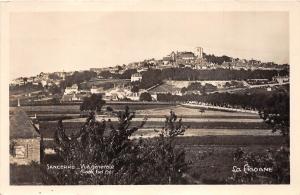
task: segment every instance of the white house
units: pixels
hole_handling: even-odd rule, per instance
[[[92,87],[90,90],[91,94],[97,94],[104,93],[104,91],[103,87],[99,87],[93,86]]]
[[[77,94],[78,92],[78,85],[76,84],[74,84],[70,87],[66,87],[65,92],[64,90],[64,94]]]
[[[287,76],[277,76],[273,77],[273,80],[277,81],[279,84],[282,84],[290,82],[289,81],[289,77]]]
[[[115,88],[111,90],[106,92],[105,95],[105,99],[108,100],[117,100],[122,99],[128,96],[129,93],[131,93],[130,90],[122,88]]]
[[[41,80],[41,83],[43,87],[47,85],[47,81],[45,80]]]
[[[134,73],[136,74],[132,74],[131,77],[131,82],[140,81],[142,80],[142,75],[139,73]]]
[[[138,92],[134,92],[128,91],[127,95],[126,93],[128,99],[135,101],[138,101],[140,99],[140,95],[145,92],[146,92],[148,91],[143,89]]]
[[[24,83],[24,82],[23,78],[16,78],[18,79],[14,79],[11,83],[11,85],[23,85]]]

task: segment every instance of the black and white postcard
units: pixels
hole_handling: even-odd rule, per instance
[[[300,194],[299,190],[293,188],[299,180],[296,175],[297,153],[299,138],[296,119],[297,83],[296,67],[299,60],[299,36],[296,32],[299,13],[299,3],[262,3],[261,8],[258,4],[224,3],[213,5],[197,2],[163,2],[161,7],[157,2],[121,1],[56,2],[50,1],[42,3],[3,2],[1,24],[1,53],[3,57],[1,64],[1,146],[2,171],[6,169],[4,186],[22,191],[23,187],[33,189],[44,187],[50,191],[61,190],[65,187],[73,190],[72,194],[77,194],[83,188],[104,186],[114,189],[133,185],[149,194],[161,193],[165,190],[188,189],[213,191],[217,193],[226,192],[219,187],[230,187],[229,194],[237,193],[235,188],[239,188],[240,192],[253,194],[252,188],[260,189],[265,194],[273,193]],[[160,188],[151,192],[149,185]],[[3,190],[4,195],[13,192]]]

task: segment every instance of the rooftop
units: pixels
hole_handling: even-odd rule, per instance
[[[132,77],[142,77],[142,74],[140,73],[136,73],[132,74]]]
[[[163,84],[158,86],[153,88],[154,89],[149,90],[149,93],[172,93],[176,91],[180,91],[182,89],[174,86],[175,85],[172,85],[165,83]]]
[[[65,87],[68,89],[78,89],[78,85],[76,84],[74,84],[70,87]]]
[[[24,110],[23,110],[20,108],[10,108],[10,139],[25,138],[25,139],[32,138],[40,137],[40,134],[36,131],[31,120],[27,115]]]

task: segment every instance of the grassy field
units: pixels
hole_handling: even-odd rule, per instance
[[[198,109],[172,105],[150,105],[146,108],[140,105],[135,105],[134,109],[136,116],[130,125],[134,126],[138,126],[146,115],[148,119],[142,130],[141,128],[134,136],[139,137],[137,136],[152,137],[158,133],[154,133],[153,129],[160,129],[164,126],[165,116],[168,115],[171,110],[175,112],[178,116],[183,118],[183,123],[187,126],[189,126],[189,130],[186,132],[186,136],[195,136],[218,135],[257,135],[262,136],[269,135],[273,135],[268,127],[257,114],[217,111],[207,110],[203,113],[200,113]],[[43,112],[54,112],[51,114],[37,114],[37,118],[41,117],[44,119],[40,123],[40,129],[44,138],[53,138],[53,136],[57,126],[55,119],[57,120],[61,117],[69,117],[69,120],[64,120],[64,125],[68,134],[76,133],[87,119],[83,118],[70,119],[73,117],[79,116],[79,114],[63,114],[63,112],[76,112],[79,107],[74,105],[72,106],[42,106]],[[118,120],[114,117],[102,116],[97,116],[97,120],[100,121],[103,119],[107,120],[109,117],[112,121],[112,124],[116,124]],[[45,121],[46,117],[54,119],[54,121]],[[39,111],[37,107],[31,107],[37,111]]]
[[[178,148],[184,148],[186,161],[188,164],[188,168],[187,172],[191,179],[190,184],[222,184],[226,182],[226,179],[232,175],[232,167],[234,166],[233,157],[233,153],[239,148],[243,149],[243,151],[259,154],[264,152],[267,149],[277,149],[279,145],[284,143],[283,137],[277,136],[229,136],[208,136],[200,137],[194,136],[196,137],[180,137],[176,138],[175,143]],[[56,159],[52,154],[45,157],[49,163]],[[48,147],[52,147],[55,145],[50,141],[46,141],[45,143]],[[158,138],[150,138],[152,141]]]
[[[191,115],[185,114],[178,117],[185,119],[198,119],[196,118],[203,119],[233,119],[231,118],[238,119],[260,119],[259,116],[254,116],[256,115],[250,116],[252,115],[247,116],[233,115],[234,116],[214,115]],[[47,114],[43,113],[44,114],[40,114],[36,115],[38,119],[40,119],[44,121],[50,120],[58,120],[61,118],[70,117],[70,119],[80,118],[81,116],[81,115],[77,113],[73,114],[65,114],[57,113],[55,114],[51,113]],[[148,117],[150,116],[149,115],[143,114],[135,114],[136,118],[141,118]],[[166,115],[151,115],[150,117],[153,118],[165,118]],[[33,117],[35,117],[35,113],[28,113],[27,111],[28,116]]]
[[[232,176],[232,171],[234,164],[233,158],[233,154],[238,147],[229,145],[223,146],[225,145],[207,145],[203,146],[199,145],[195,145],[191,146],[190,145],[184,148],[186,152],[186,158],[190,163],[188,173],[197,183],[204,184],[225,184],[227,179]],[[259,154],[263,153],[267,149],[277,149],[277,146],[272,146],[263,144],[265,145],[261,145],[241,146],[240,148],[247,152],[252,153]]]
[[[199,117],[218,116],[229,117],[233,116],[246,117],[258,117],[257,115],[253,114],[246,113],[228,112],[211,110],[207,110],[206,109],[204,113],[200,113],[198,109],[193,108],[189,108],[178,105],[166,105],[162,104],[144,105],[134,104],[129,106],[130,110],[135,112],[137,116],[138,115],[156,116],[159,115],[163,116],[164,115],[168,115],[171,110],[175,112],[179,116],[183,116],[183,117],[187,115],[193,117],[197,116]],[[36,115],[43,114],[80,114],[80,105],[54,105],[50,106],[48,105],[46,106],[22,106],[21,108],[29,114],[38,114]],[[126,105],[122,104],[109,104],[105,106],[111,106],[115,111],[124,110]]]
[[[38,165],[36,164],[30,165],[32,166],[24,165],[19,165],[11,164],[10,167],[10,185],[42,185],[43,183],[42,178],[42,174]]]
[[[195,122],[185,122],[185,125],[190,125],[190,129],[187,130],[186,134],[190,135],[196,135],[200,136],[203,135],[207,135],[209,131],[214,135],[221,135],[232,134],[231,132],[235,132],[234,134],[249,135],[255,135],[260,132],[263,135],[273,135],[267,125],[263,123],[252,123],[230,122],[203,122],[199,123]],[[147,136],[151,136],[155,134],[154,129],[161,129],[163,126],[163,122],[150,122],[148,121],[140,132],[138,131],[136,134],[137,136],[142,135]],[[40,122],[40,131],[44,138],[53,138],[54,133],[57,127],[57,122]],[[83,124],[83,122],[63,122],[64,126],[66,130],[66,133],[70,135],[74,133],[78,132]],[[132,126],[138,126],[141,122],[132,122]],[[117,124],[116,122],[112,122],[112,124]]]
[[[281,136],[245,136],[241,135],[233,136],[226,135],[222,135],[220,136],[191,136],[183,137],[185,136],[178,137],[175,141],[176,145],[183,146],[181,147],[200,146],[232,146],[236,147],[245,146],[243,147],[250,146],[260,145],[271,146],[275,146],[284,144],[284,141]],[[46,148],[52,148],[56,145],[55,144],[52,139],[47,139],[43,141]],[[157,139],[155,138],[147,138],[150,139]]]
[[[22,106],[21,108],[27,112],[29,114],[75,114],[79,114],[80,112],[80,105],[46,105],[44,106]],[[143,110],[160,109],[165,108],[163,109],[169,110],[169,107],[173,108],[172,107],[172,106],[165,104],[156,104],[158,105],[152,104],[145,105],[137,104],[130,104],[129,107],[131,111]],[[113,109],[117,111],[120,110],[124,110],[126,105],[122,104],[107,104],[104,106],[109,106],[113,108]]]
[[[183,123],[191,127],[185,132],[185,136],[178,137],[175,141],[177,147],[184,148],[186,155],[186,160],[189,164],[188,175],[194,180],[189,183],[210,184],[222,184],[232,175],[233,157],[233,153],[236,149],[241,148],[246,151],[256,153],[260,153],[269,148],[276,148],[285,143],[282,137],[277,134],[272,133],[269,127],[255,114],[232,112],[228,112],[207,110],[201,114],[198,109],[188,108],[180,106],[168,105],[134,105],[130,107],[136,114],[137,120],[132,122],[132,126],[139,125],[144,116],[150,117],[145,126],[134,134],[132,140],[141,136],[146,139],[156,139],[157,132],[154,132],[154,128],[160,130],[164,124],[164,116],[168,115],[171,110],[175,112],[178,116],[183,118]],[[78,131],[85,120],[85,118],[70,119],[79,116],[79,105],[65,105],[63,106],[45,106],[23,107],[28,114],[46,119],[52,118],[57,120],[61,117],[71,117],[67,120],[64,120],[64,125],[66,129],[66,133],[70,135]],[[40,121],[40,131],[44,139],[44,146],[47,148],[52,148],[56,145],[53,140],[54,133],[57,127],[57,121]],[[11,181],[16,183],[20,178],[19,173],[29,174],[30,170],[22,170],[15,167],[11,172],[12,175],[18,175]],[[112,109],[119,110],[123,109],[124,105],[114,105]],[[46,157],[46,162],[51,162],[54,158],[49,153]],[[117,120],[111,123],[116,124]],[[101,115],[97,119],[101,120]],[[34,181],[39,182],[33,178]]]
[[[54,114],[56,113],[69,114],[80,113],[80,106],[78,105],[53,105],[51,106],[22,106],[21,108],[25,111],[30,114],[33,113],[37,114],[37,115],[41,113],[41,114],[44,113]]]
[[[199,110],[199,109],[183,107],[184,106],[176,105],[178,106],[173,106],[154,108],[140,110],[136,110],[136,114],[141,114],[150,116],[155,115],[168,115],[171,110],[177,114],[179,116],[183,116],[187,115],[192,116],[197,116],[202,117],[219,115],[218,116],[228,116],[232,117],[235,116],[250,117],[248,116],[255,117],[253,116],[258,117],[256,114],[247,113],[227,112],[223,111],[207,110],[206,109],[204,113],[200,113]]]
[[[228,178],[232,176],[232,171],[234,164],[235,166],[233,159],[234,155],[233,155],[237,148],[242,148],[244,151],[252,153],[259,154],[263,153],[267,149],[278,149],[277,145],[267,145],[263,144],[263,145],[238,146],[234,145],[187,145],[183,146],[185,153],[185,158],[188,165],[187,173],[189,176],[189,180],[188,184],[226,184]],[[46,158],[49,164],[50,162],[57,161],[57,157],[53,155],[47,155]]]

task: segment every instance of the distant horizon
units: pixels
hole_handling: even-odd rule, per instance
[[[82,69],[78,70],[79,69],[67,70],[56,70],[48,72],[44,72],[43,71],[36,74],[35,75],[21,76],[15,78],[11,78],[11,80],[16,79],[22,77],[32,77],[38,75],[43,72],[43,73],[47,73],[62,72],[67,72],[84,71],[89,70],[92,68],[103,68],[114,67],[119,65],[122,66],[123,64],[127,65],[131,63],[141,62],[145,60],[151,59],[160,60],[163,58],[161,57],[157,58],[153,57],[147,57],[139,61],[131,61],[127,63],[122,63],[108,66],[94,67],[96,66],[87,67],[86,69]],[[271,61],[262,61],[259,59],[253,59],[255,58],[249,59],[245,58],[241,58],[237,56],[231,56],[226,54],[222,54],[210,53],[203,51],[203,53],[210,55],[221,56],[225,55],[229,57],[236,58],[238,58],[242,60],[257,60],[262,62],[263,63],[273,62],[274,63],[280,65],[288,64],[289,66],[289,63],[283,63],[279,64],[275,62]],[[194,51],[182,50],[173,50],[169,53],[163,56],[163,57],[166,56],[172,52],[172,51],[177,52],[192,52]]]
[[[235,58],[251,60],[252,59],[264,62],[273,62],[277,64],[289,64],[289,23],[288,12],[48,12],[44,13],[40,12],[11,13],[10,22],[10,80],[20,77],[34,76],[42,72],[76,71],[127,64],[153,58],[160,59],[173,51],[190,51],[199,46],[203,48],[204,53],[220,56],[225,55]]]

